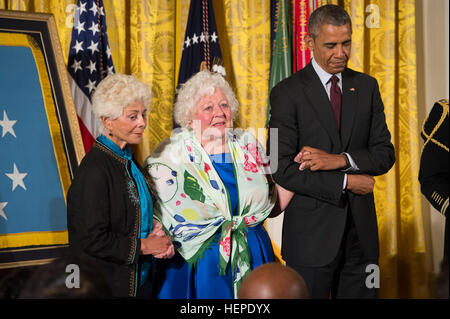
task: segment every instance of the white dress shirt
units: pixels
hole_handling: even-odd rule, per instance
[[[321,82],[325,89],[329,99],[330,99],[331,81],[331,76],[335,75],[339,78],[338,85],[342,91],[342,73],[331,74],[327,72],[312,58],[311,62],[313,67]],[[348,169],[341,171],[346,172],[357,171],[359,169],[355,162],[349,154],[345,152],[341,153],[347,157],[350,165]],[[344,175],[343,191],[347,185],[347,174]]]

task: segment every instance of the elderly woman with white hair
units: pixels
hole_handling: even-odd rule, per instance
[[[166,233],[170,235],[177,252],[172,260],[162,260],[157,263],[158,276],[156,286],[159,298],[217,298],[222,299],[235,298],[240,284],[245,276],[253,269],[264,263],[272,262],[274,257],[270,239],[263,225],[264,221],[272,211],[281,209],[275,185],[267,180],[268,161],[262,148],[255,137],[249,133],[232,127],[232,122],[238,111],[238,102],[228,82],[220,75],[206,70],[196,74],[179,89],[174,110],[174,119],[182,127],[167,140],[163,141],[145,161],[144,166],[149,172],[152,182],[151,186],[157,198],[155,205],[155,216],[161,223]]]
[[[142,169],[132,154],[129,145],[140,143],[146,124],[146,116],[151,100],[151,89],[132,75],[114,74],[108,76],[99,83],[92,98],[93,112],[103,125],[103,134],[98,137],[95,143],[83,159],[67,194],[67,203],[69,242],[72,253],[86,256],[97,264],[109,283],[114,297],[150,297],[153,269],[153,257],[160,258],[173,257],[174,251],[170,238],[164,234],[159,223],[153,220],[153,203],[149,188],[149,178],[147,172]]]

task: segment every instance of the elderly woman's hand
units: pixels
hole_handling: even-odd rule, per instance
[[[166,252],[156,255],[153,256],[156,258],[162,259],[169,258],[169,259],[173,257],[175,253],[174,247],[175,246],[171,245]]]
[[[155,258],[163,259],[168,258],[170,259],[171,258],[174,256],[175,252],[173,244],[169,246],[169,247],[166,251],[160,254],[154,255]],[[153,222],[154,228],[153,232],[158,236],[167,236],[162,228],[162,225],[156,220],[154,218]]]
[[[162,225],[155,219],[153,219],[153,228],[152,233],[153,233],[158,236],[165,236],[165,233],[163,229],[162,230]]]
[[[152,231],[145,239],[141,239],[141,254],[147,255],[149,254],[153,255],[157,258],[165,258],[160,256],[165,256],[173,250],[173,245],[170,239],[164,232],[160,223],[154,220],[154,227]]]

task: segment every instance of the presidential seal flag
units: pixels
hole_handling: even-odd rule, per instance
[[[108,74],[115,72],[110,49],[108,43],[105,14],[102,0],[79,0],[75,12],[68,62],[68,70],[72,79],[71,83],[72,91],[76,108],[85,151],[87,152],[93,144],[97,136],[100,135],[100,124],[95,118],[92,112],[91,97],[98,83]]]
[[[190,2],[189,13],[179,71],[177,87],[186,82],[193,75],[204,69],[219,73],[226,77],[225,69],[223,63],[212,3],[211,0],[194,0]],[[175,122],[173,127],[179,127]]]

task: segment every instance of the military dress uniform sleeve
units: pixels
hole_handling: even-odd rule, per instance
[[[449,101],[446,99],[435,103],[430,113],[423,124],[421,135],[424,140],[424,145],[421,157],[419,176],[419,181],[421,185],[421,190],[423,194],[433,206],[437,210],[444,215],[447,216],[449,201],[449,147],[448,143],[449,131],[449,126],[448,122],[449,114]]]

